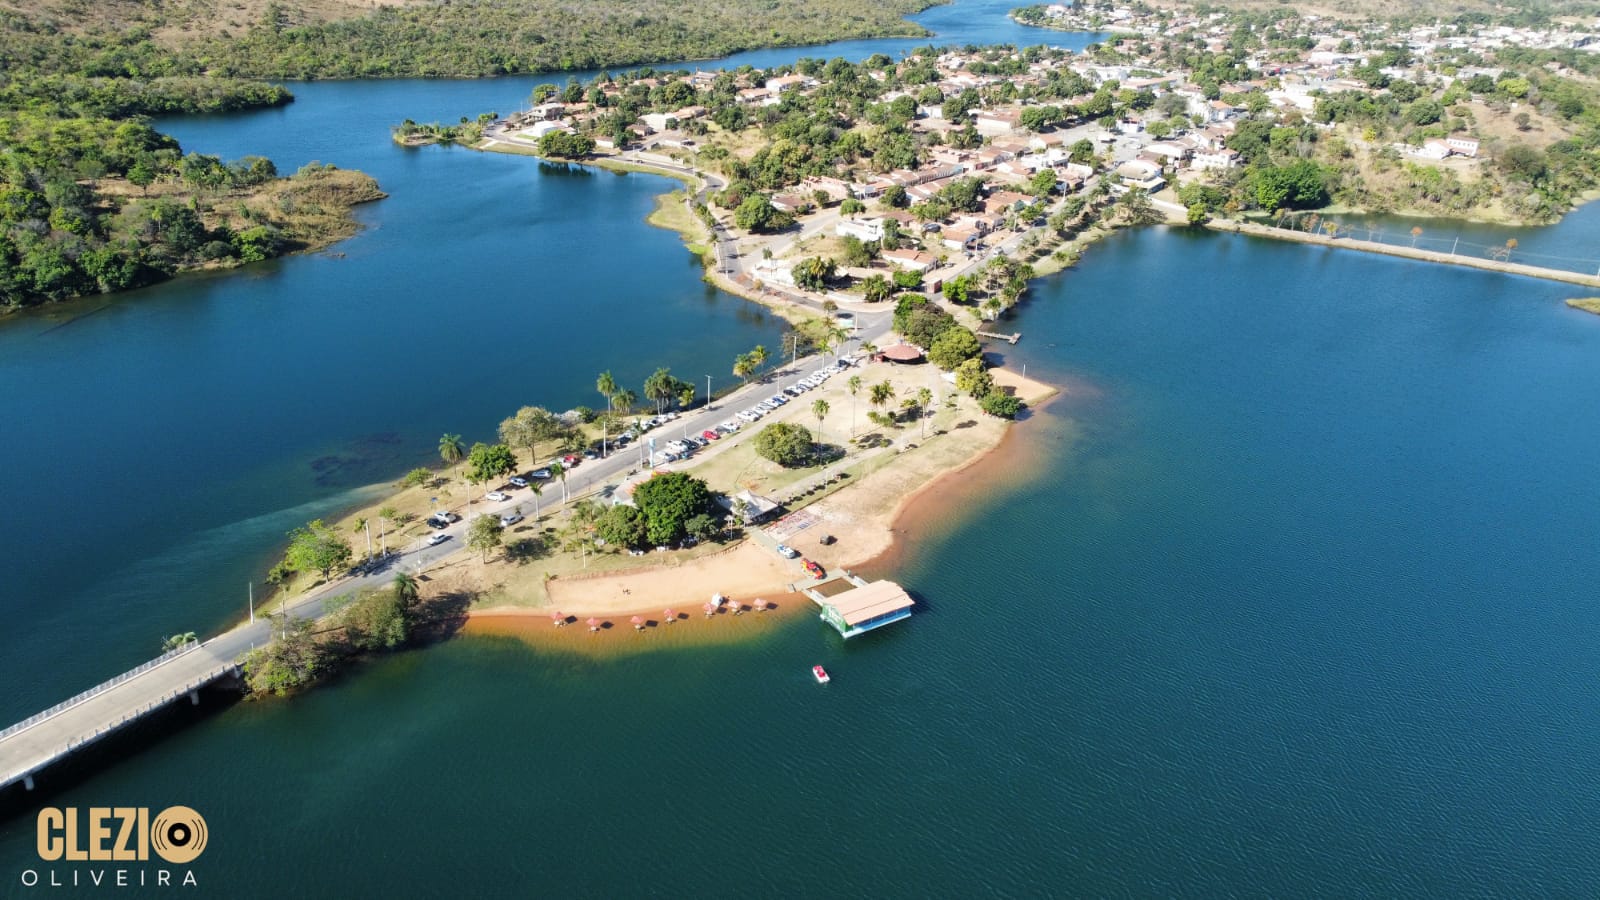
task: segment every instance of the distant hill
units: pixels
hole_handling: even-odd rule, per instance
[[[798,45],[872,36],[921,36],[927,32],[903,17],[935,4],[929,0],[716,0],[421,0],[193,0],[172,3],[123,0],[0,0],[0,21],[35,32],[59,31],[82,38],[126,41],[131,33],[180,58],[179,69],[225,76],[279,78],[437,76],[477,76],[618,66],[688,58],[707,58],[760,47]]]

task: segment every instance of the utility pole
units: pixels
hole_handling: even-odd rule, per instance
[[[706,406],[707,410],[712,409],[712,376],[708,374],[706,377],[707,383]]]
[[[249,615],[250,621],[253,625],[255,621],[253,606],[253,582],[248,583],[249,601]]]

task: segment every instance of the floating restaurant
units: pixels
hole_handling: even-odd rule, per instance
[[[821,618],[837,629],[843,637],[850,638],[910,616],[914,601],[898,583],[884,580],[869,583],[857,576],[847,575],[854,588],[827,597],[816,588],[808,588],[804,591],[822,608]]]

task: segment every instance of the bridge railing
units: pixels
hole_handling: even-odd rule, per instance
[[[199,641],[190,641],[113,678],[0,731],[0,740],[22,731],[86,701],[139,675],[159,665],[200,646]]]

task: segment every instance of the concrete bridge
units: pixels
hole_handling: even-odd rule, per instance
[[[226,635],[203,644],[191,642],[0,731],[0,789],[20,781],[31,791],[34,774],[67,756],[184,697],[198,704],[198,689],[236,672],[237,643]]]

